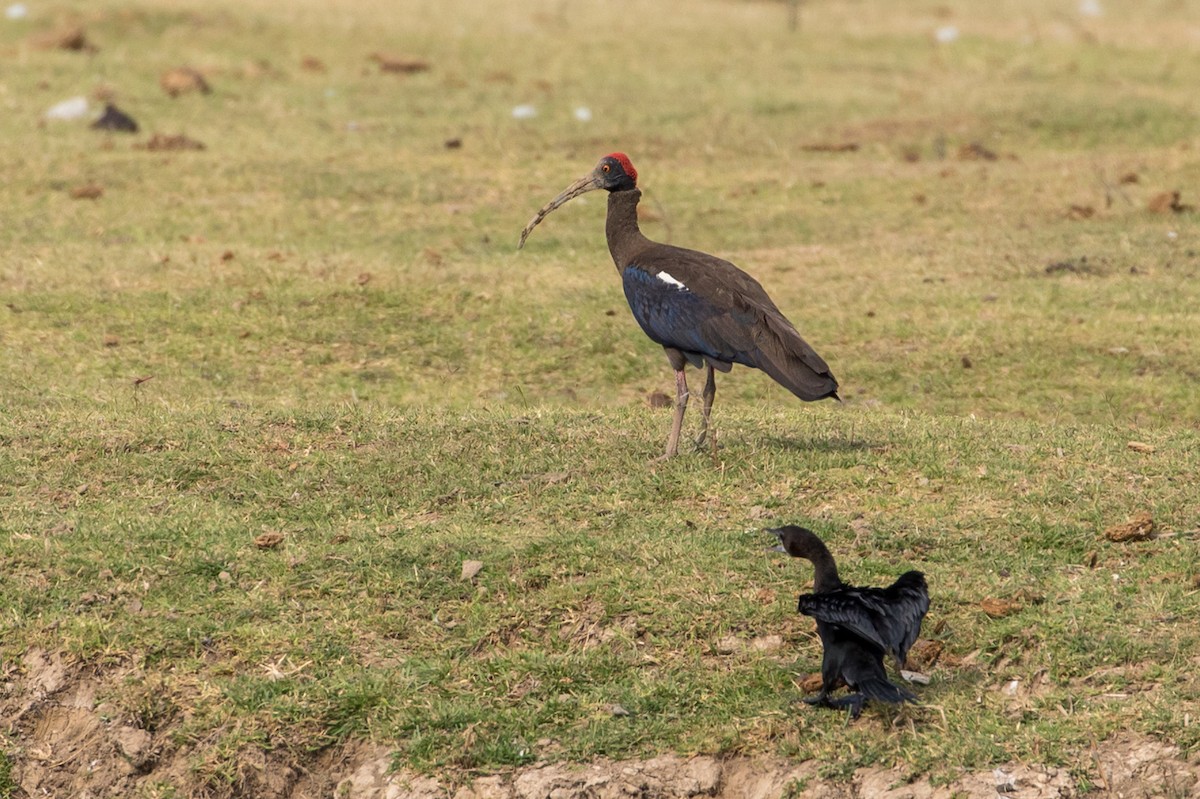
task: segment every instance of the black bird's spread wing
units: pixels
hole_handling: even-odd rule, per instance
[[[848,586],[827,593],[803,595],[798,600],[798,611],[822,621],[835,624],[891,654],[902,666],[909,650],[919,635],[922,621],[929,607],[929,600],[926,582],[923,574],[917,571],[909,571],[888,588],[859,588]]]
[[[659,345],[705,356],[716,362],[735,363],[761,369],[802,399],[813,400],[836,395],[837,383],[823,359],[808,345],[755,279],[727,261],[704,253],[666,245],[653,245],[622,270],[623,287],[632,312],[645,333]]]
[[[878,631],[878,614],[874,612],[856,596],[857,590],[852,588],[817,594],[807,594],[799,596],[797,609],[800,613],[812,617],[818,621],[834,625],[862,639],[882,651],[887,649],[887,644]]]
[[[890,586],[882,592],[886,608],[886,618],[890,619],[887,629],[889,633],[885,638],[889,650],[896,659],[898,664],[902,667],[906,659],[908,651],[919,636],[922,622],[930,604],[926,580],[922,573],[914,570],[905,573]]]

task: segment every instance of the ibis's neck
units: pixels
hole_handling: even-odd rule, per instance
[[[642,193],[638,188],[623,191],[614,191],[609,193],[606,226],[606,236],[611,255],[618,270],[622,270],[632,262],[638,254],[652,243],[642,235],[638,225],[637,206]]]

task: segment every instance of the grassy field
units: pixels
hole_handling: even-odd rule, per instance
[[[811,0],[790,31],[784,3],[398,1],[30,2],[29,18],[0,21],[0,171],[0,364],[0,702],[13,711],[30,651],[60,653],[98,685],[103,720],[144,729],[184,776],[142,773],[142,795],[253,795],[249,751],[303,765],[332,745],[363,739],[396,749],[396,765],[455,778],[537,762],[697,752],[817,758],[832,781],[877,764],[938,782],[1012,760],[1069,767],[1081,791],[1097,787],[1090,752],[1119,732],[1155,737],[1197,752],[1200,421],[1200,214],[1200,110],[1199,13],[1186,3],[1105,0],[1099,18],[1029,0],[985,4]],[[715,416],[722,449],[657,463],[671,417],[646,399],[674,387],[666,360],[630,317],[603,241],[603,198],[591,194],[554,214],[517,254],[516,234],[540,205],[618,148],[639,167],[647,235],[726,256],[757,276],[841,379],[845,404],[802,405],[762,374],[741,369],[721,378]],[[804,523],[824,535],[849,581],[881,584],[911,566],[927,572],[933,601],[924,636],[941,647],[920,708],[869,710],[857,724],[795,703],[821,655],[811,622],[793,612],[812,571],[765,552],[764,525]],[[50,106],[73,95],[110,96],[143,126],[131,136],[40,118]],[[0,730],[0,796],[21,796],[36,746],[35,709]],[[213,92],[167,97],[158,76],[185,64],[203,72]],[[1157,539],[1116,544],[1102,531],[1145,511],[1158,523]],[[76,24],[92,51],[37,47],[37,37]],[[186,134],[205,150],[149,151],[154,134]],[[427,61],[422,73],[385,73],[372,54]]]

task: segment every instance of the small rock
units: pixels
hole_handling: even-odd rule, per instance
[[[60,102],[52,106],[44,113],[43,118],[47,120],[64,121],[71,121],[83,118],[88,114],[89,106],[86,96],[76,96]]]
[[[511,112],[514,119],[522,120],[535,118],[537,115],[537,111],[536,107],[530,104],[522,104],[514,107]]]
[[[1127,445],[1128,449],[1141,453],[1149,454],[1155,452],[1155,446],[1143,442],[1135,441],[1129,441]]]
[[[716,650],[718,654],[728,655],[740,650],[744,647],[744,643],[737,636],[729,635],[718,640],[716,644]]]
[[[783,645],[783,640],[782,636],[775,634],[758,637],[751,640],[750,647],[757,651],[768,652],[780,649]]]
[[[609,711],[613,717],[620,717],[629,716],[630,712],[621,705],[617,703],[610,704]]]
[[[476,560],[466,560],[462,562],[461,573],[461,580],[473,580],[480,572],[484,566],[483,562]]]
[[[958,28],[953,25],[945,25],[938,28],[935,32],[934,37],[937,42],[943,44],[951,43],[957,40],[960,34]]]
[[[7,6],[5,13],[6,18],[10,20],[18,20],[26,18],[28,14],[28,10],[26,5],[22,3],[15,3]]]
[[[931,682],[931,678],[928,675],[918,672],[902,669],[900,672],[901,677],[908,682],[923,685],[927,685]]]

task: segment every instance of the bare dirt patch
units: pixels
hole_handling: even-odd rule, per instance
[[[1060,799],[1084,795],[1070,769],[1015,763],[961,776],[947,785],[932,786],[926,778],[909,782],[901,769],[867,768],[857,770],[847,782],[822,779],[821,763],[769,757],[658,756],[647,760],[598,760],[589,764],[543,763],[506,773],[465,779],[450,774],[440,778],[404,771],[392,772],[393,749],[357,740],[305,756],[248,749],[239,753],[235,778],[218,784],[205,776],[203,744],[177,744],[177,722],[149,729],[139,728],[117,707],[99,700],[131,675],[129,669],[114,668],[101,673],[86,664],[71,662],[60,654],[35,649],[11,667],[0,689],[0,703],[18,796],[110,797],[148,795],[168,785],[181,797],[255,797],[259,799],[520,799],[584,797],[604,799],[633,796],[673,798],[700,797],[763,799],[786,796],[808,799],[944,799],[1014,794],[1025,799]],[[1200,784],[1200,765],[1188,761],[1175,746],[1144,737],[1119,735],[1080,755],[1088,781],[1104,795],[1130,797],[1191,796]]]

